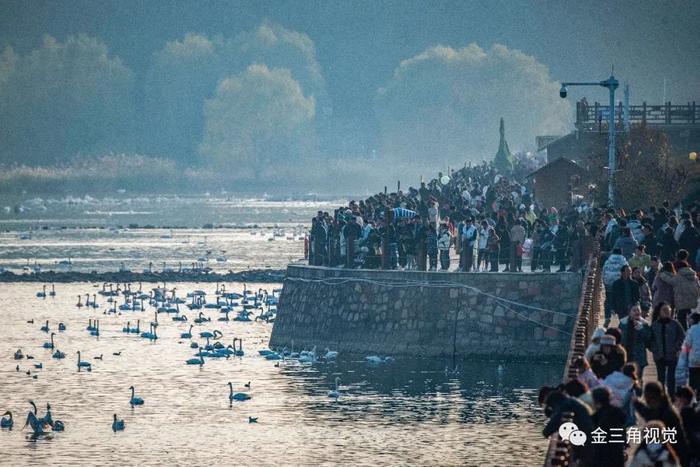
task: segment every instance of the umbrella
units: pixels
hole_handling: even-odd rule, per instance
[[[396,219],[409,218],[413,218],[417,213],[414,211],[403,208],[394,208],[393,211],[395,220]]]

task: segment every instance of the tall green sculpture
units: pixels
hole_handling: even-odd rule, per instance
[[[505,138],[505,130],[503,117],[500,120],[500,137],[499,148],[494,160],[494,165],[501,173],[509,175],[512,174],[513,168],[513,158],[508,146],[508,144]]]

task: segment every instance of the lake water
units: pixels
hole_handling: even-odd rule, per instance
[[[150,267],[157,270],[187,268],[207,258],[203,265],[219,272],[230,270],[235,272],[251,268],[265,268],[280,269],[304,256],[303,238],[312,217],[320,210],[332,212],[333,208],[346,201],[278,201],[206,196],[144,196],[135,198],[124,196],[93,198],[89,196],[55,198],[3,197],[0,202],[5,207],[0,213],[0,267],[19,273],[37,266],[44,270],[58,269],[59,262],[70,260],[73,271],[114,271],[124,268],[135,271],[141,271]],[[217,228],[202,228],[205,224]]]
[[[0,465],[213,465],[314,465],[327,464],[386,465],[541,465],[547,443],[540,433],[545,420],[535,401],[538,387],[559,381],[562,364],[465,361],[456,372],[445,372],[448,361],[399,358],[391,364],[374,367],[365,363],[364,356],[341,354],[335,363],[304,364],[288,359],[276,366],[256,352],[266,347],[273,325],[260,322],[218,322],[219,310],[202,310],[214,320],[193,329],[196,342],[200,331],[219,329],[226,345],[236,337],[243,338],[245,356],[219,360],[209,359],[202,368],[184,364],[194,353],[189,340],[179,337],[189,326],[160,313],[156,342],[120,332],[129,320],[153,321],[153,310],[104,316],[105,298],[98,296],[99,309],[75,308],[77,294],[96,293],[97,288],[91,283],[57,284],[57,297],[36,298],[40,283],[0,283],[0,306],[3,322],[0,332],[0,411],[13,410],[16,429],[0,431]],[[240,228],[174,230],[172,239],[159,239],[170,230],[130,229],[111,236],[108,229],[82,229],[90,225],[82,218],[68,229],[33,230],[32,240],[18,240],[19,229],[11,229],[0,240],[0,261],[13,264],[10,256],[23,253],[46,263],[68,255],[85,257],[74,268],[111,269],[123,259],[132,257],[134,268],[163,258],[171,264],[180,256],[200,255],[199,244],[189,252],[175,237],[190,235],[191,244],[204,238],[224,250],[234,268],[255,267],[262,261],[282,265],[288,260],[277,255],[297,255],[302,245],[296,240],[265,241]],[[54,418],[65,421],[67,431],[53,434],[53,439],[27,440],[28,429],[20,430],[30,408],[28,400],[36,401],[41,415],[50,401]],[[39,329],[48,318],[53,332],[62,321],[68,330],[56,334],[55,341],[67,358],[57,361],[42,345],[50,336]],[[229,404],[227,383],[253,396],[249,401]],[[201,288],[213,296],[215,284],[179,283],[178,295]],[[94,365],[92,372],[76,371],[77,351]],[[126,431],[114,433],[110,430],[113,412],[126,421]],[[91,336],[85,329],[89,318],[100,318],[100,337]],[[142,407],[130,408],[130,385],[146,400]],[[342,395],[337,400],[327,397],[336,377],[341,377]],[[35,359],[14,361],[13,354],[19,348]],[[246,284],[250,288],[276,288],[281,284]],[[318,205],[311,205],[303,216],[313,215]],[[229,289],[240,291],[243,284],[227,284]],[[199,214],[209,223],[212,210]],[[182,308],[192,321],[196,313]],[[250,416],[259,418],[257,423],[248,423]]]

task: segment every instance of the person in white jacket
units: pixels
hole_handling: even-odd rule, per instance
[[[445,271],[449,270],[450,264],[450,249],[452,237],[448,226],[444,221],[440,224],[437,241],[437,246],[439,251],[439,255],[441,270]]]
[[[691,325],[687,331],[682,347],[681,352],[676,370],[676,388],[686,384],[690,385],[697,394],[700,389],[700,324],[700,313],[691,313],[689,320]]]
[[[620,278],[620,272],[623,266],[628,265],[628,263],[620,248],[614,248],[611,255],[608,257],[603,266],[603,281],[606,292],[606,297],[604,305],[605,319],[605,327],[609,322],[611,314],[612,304],[610,300],[612,285],[616,280]]]

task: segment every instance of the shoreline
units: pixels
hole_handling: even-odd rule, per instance
[[[62,272],[50,271],[35,273],[16,274],[10,271],[6,271],[0,274],[0,283],[23,282],[65,283],[74,282],[109,282],[113,283],[122,282],[130,283],[139,282],[236,282],[273,283],[282,283],[286,275],[286,269],[254,269],[240,272],[222,274],[213,272],[209,273],[197,272],[155,272],[151,273],[127,272],[105,272],[101,273],[85,272]]]

